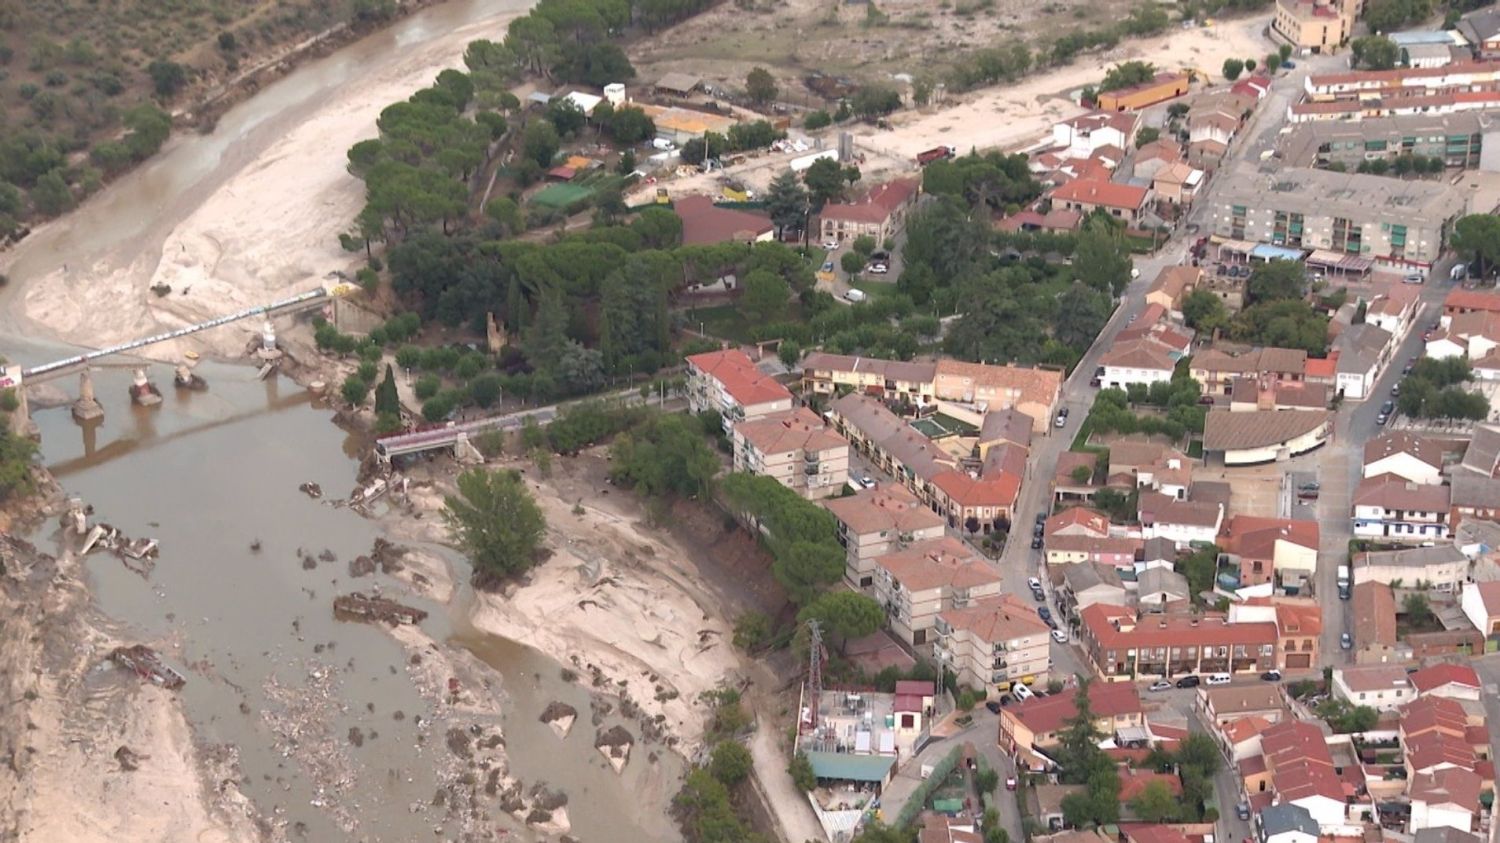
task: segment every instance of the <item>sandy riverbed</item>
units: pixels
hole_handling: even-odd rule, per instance
[[[309,116],[253,156],[220,164],[226,174],[221,183],[153,242],[126,242],[86,266],[71,262],[45,276],[14,278],[24,289],[18,297],[22,320],[60,339],[96,347],[179,326],[305,290],[335,271],[351,271],[361,258],[342,251],[337,234],[348,230],[363,201],[364,185],[346,172],[346,150],[357,141],[375,135],[375,119],[383,108],[429,83],[442,68],[460,66],[465,45],[478,37],[500,37],[513,13],[498,13],[486,20],[454,29],[400,51],[374,72],[355,78],[322,100]],[[228,354],[242,349],[247,333],[260,327],[251,321],[199,335],[212,352]],[[166,344],[149,349],[152,356],[169,357],[176,351]],[[159,283],[172,287],[172,292],[160,298],[149,289]],[[52,225],[76,224],[87,208]],[[111,187],[94,201],[108,200]]]

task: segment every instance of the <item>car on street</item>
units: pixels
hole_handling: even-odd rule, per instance
[[[1045,527],[1044,523],[1039,522],[1034,524],[1033,532],[1033,536],[1039,538],[1044,535]]]
[[[833,261],[829,260],[823,263],[821,270],[823,272],[832,272],[834,268]]]
[[[1047,511],[1045,509],[1037,513],[1034,523],[1037,525],[1043,525],[1048,517]]]
[[[1411,273],[1403,276],[1403,283],[1419,285],[1424,283],[1424,277],[1418,273]]]
[[[1051,634],[1052,639],[1057,642],[1063,644],[1068,643],[1068,637],[1067,633],[1059,629],[1054,629]]]
[[[1056,618],[1048,617],[1043,620],[1049,628],[1056,632],[1059,628]]]
[[[1189,688],[1198,687],[1201,683],[1201,679],[1196,675],[1189,675],[1179,678],[1175,683],[1177,688]]]
[[[1352,637],[1348,632],[1343,632],[1340,637],[1340,648],[1344,650],[1351,650],[1353,645]]]
[[[1285,69],[1295,69],[1297,66],[1294,60],[1283,60],[1281,63],[1281,67]]]
[[[1384,413],[1381,413],[1377,415],[1375,422],[1378,426],[1382,426],[1386,424],[1388,420],[1388,415]]]
[[[834,251],[839,248],[839,244],[837,240],[833,239],[825,240],[821,247],[828,251]]]
[[[1382,404],[1380,413],[1388,416],[1394,412],[1395,406],[1395,401],[1387,400]]]
[[[1389,394],[1393,397],[1399,397],[1400,393],[1400,385],[1401,384],[1397,383],[1392,385],[1391,389]]]
[[[1035,696],[1035,692],[1029,687],[1022,683],[1017,682],[1014,686],[1012,692],[1016,700],[1022,702]]]
[[[1035,601],[1041,603],[1046,603],[1046,598],[1045,594],[1040,588],[1031,589]]]
[[[1403,375],[1410,374],[1413,370],[1418,358],[1416,357],[1411,357],[1403,367]]]
[[[1017,791],[1018,783],[1016,777],[1007,777],[1005,783],[1006,789],[1009,791]]]
[[[1044,605],[1037,610],[1038,616],[1044,621],[1050,620],[1052,616],[1049,608]]]
[[[1028,587],[1034,591],[1042,589],[1042,584],[1039,578],[1031,577],[1027,581]]]
[[[1240,820],[1249,820],[1251,815],[1250,806],[1247,802],[1242,801],[1238,803],[1236,810],[1237,815]]]
[[[1039,549],[1043,547],[1043,537],[1040,535],[1034,535],[1032,539],[1031,546],[1032,549]],[[1040,593],[1037,594],[1040,598]]]
[[[999,700],[988,700],[985,704],[986,709],[992,713],[996,714],[1000,713],[1002,706]]]
[[[1174,686],[1172,682],[1165,680],[1158,680],[1150,685],[1148,688],[1149,691],[1156,692],[1171,690]]]
[[[870,475],[866,474],[860,477],[858,481],[862,488],[871,489],[876,487],[877,483]]]
[[[871,275],[882,275],[888,273],[888,265],[881,263],[870,264],[867,270]]]
[[[1002,707],[1007,706],[1014,702],[1015,698],[1009,694],[1002,694],[998,701]]]
[[[1278,682],[1282,679],[1282,675],[1280,669],[1272,669],[1261,674],[1261,678],[1263,681],[1274,682]]]

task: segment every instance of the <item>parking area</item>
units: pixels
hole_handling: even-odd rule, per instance
[[[1259,517],[1282,517],[1283,485],[1283,465],[1271,465],[1236,468],[1221,473],[1221,480],[1231,484],[1229,512]]]

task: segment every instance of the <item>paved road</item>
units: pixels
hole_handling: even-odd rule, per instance
[[[1007,831],[1011,840],[1017,843],[1024,840],[1020,811],[1013,794],[1003,790],[1005,779],[1015,776],[1015,768],[1011,759],[1000,750],[998,742],[999,717],[981,707],[974,710],[974,722],[960,733],[932,742],[900,770],[882,795],[882,814],[889,822],[900,812],[921,780],[920,771],[923,764],[931,764],[944,757],[955,746],[970,742],[993,770],[999,773],[1001,784],[1000,796],[995,800],[1001,816],[1002,825]]]

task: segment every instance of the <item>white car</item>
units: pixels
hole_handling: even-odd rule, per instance
[[[1022,683],[1018,682],[1012,688],[1011,693],[1017,701],[1024,701],[1034,697],[1035,693],[1029,687]]]
[[[824,249],[827,251],[834,251],[839,248],[839,244],[837,240],[829,239],[822,244]]]
[[[876,263],[870,266],[867,270],[871,275],[882,275],[888,273],[888,268],[886,264]]]
[[[1165,680],[1159,680],[1149,685],[1148,691],[1157,692],[1170,690],[1174,687],[1172,682]]]
[[[1068,636],[1066,632],[1057,628],[1050,633],[1053,640],[1061,644],[1065,644],[1068,643]]]
[[[1027,581],[1028,587],[1033,590],[1038,590],[1042,589],[1042,584],[1038,577],[1030,577]]]

